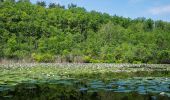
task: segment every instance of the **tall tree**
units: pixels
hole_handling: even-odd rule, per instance
[[[37,1],[37,3],[36,4],[43,7],[46,7],[46,2],[44,1]]]
[[[50,3],[49,6],[49,8],[64,8],[66,7],[59,4],[54,3]]]
[[[72,4],[68,4],[68,8],[71,9],[72,8],[76,8],[78,6],[76,4],[70,3]]]

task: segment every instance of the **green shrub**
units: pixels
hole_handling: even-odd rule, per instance
[[[143,62],[139,61],[133,61],[133,64],[141,64]]]
[[[36,62],[46,62],[46,63],[50,62],[54,62],[55,58],[53,55],[48,53],[44,54],[39,54],[33,53],[32,55],[32,59]]]
[[[163,50],[159,52],[158,51],[158,56],[159,58],[158,59],[159,63],[166,64],[170,64],[170,51],[168,50]]]
[[[91,61],[91,57],[89,56],[85,56],[84,55],[83,62],[88,63],[92,62]]]

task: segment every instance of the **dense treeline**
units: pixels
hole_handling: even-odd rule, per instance
[[[27,0],[20,0],[16,2],[13,0],[0,0],[0,59],[16,59],[20,60],[24,59],[29,60],[40,62],[53,62],[57,61],[66,62],[91,62],[124,63],[170,63],[170,23],[162,21],[154,21],[150,19],[141,18],[133,19],[116,16],[111,16],[105,13],[101,13],[94,11],[89,12],[85,9],[77,6],[73,4],[68,5],[68,7],[65,7],[59,4],[51,3],[47,6],[45,2],[37,2],[37,4],[32,4]]]

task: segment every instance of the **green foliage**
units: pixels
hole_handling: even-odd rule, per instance
[[[86,63],[90,63],[91,62],[91,58],[88,56],[84,56],[83,61]]]
[[[37,5],[44,7],[46,7],[46,5],[45,1],[37,1]]]
[[[158,51],[158,55],[160,63],[170,63],[170,51],[168,50],[163,50],[159,52]]]
[[[63,8],[64,9],[66,7],[59,4],[51,3],[49,4],[49,8]]]
[[[45,1],[40,1],[35,5],[30,3],[29,0],[20,0],[16,2],[12,0],[12,2],[2,0],[4,1],[0,3],[0,59],[6,58],[13,59],[24,59],[32,56],[35,61],[40,62],[52,62],[55,60],[55,56],[60,57],[60,61],[73,62],[81,62],[94,63],[98,62],[107,63],[169,63],[170,58],[169,55],[170,47],[169,43],[170,39],[170,23],[161,21],[153,21],[152,19],[138,18],[133,20],[129,18],[125,18],[117,16],[111,16],[107,14],[94,11],[89,12],[85,9],[77,6],[73,4],[69,4],[67,9],[63,6],[59,4],[52,3],[51,2],[47,8]]]
[[[55,58],[54,56],[48,53],[44,54],[39,54],[33,53],[32,55],[32,59],[37,62],[46,62],[46,63],[50,62],[54,62]]]

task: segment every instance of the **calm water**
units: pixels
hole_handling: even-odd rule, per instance
[[[138,77],[134,78],[122,79],[102,80],[83,79],[51,80],[39,81],[31,80],[33,81],[24,82],[14,86],[6,85],[5,84],[1,85],[0,86],[0,100],[170,100],[170,78],[163,78],[159,77],[155,78],[153,77],[147,78]]]

